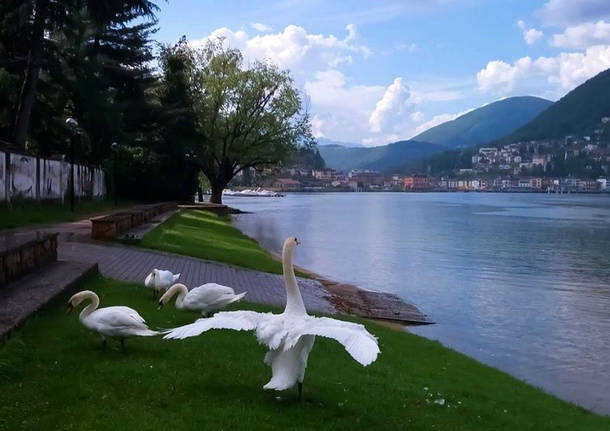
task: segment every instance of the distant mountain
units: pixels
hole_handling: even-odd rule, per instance
[[[582,135],[591,133],[599,126],[601,118],[610,115],[610,69],[600,73],[574,89],[530,122],[502,139],[503,142],[509,142],[527,140],[562,138],[567,135]]]
[[[340,170],[347,171],[353,169],[366,169],[390,172],[404,165],[407,161],[423,157],[446,149],[441,145],[409,140],[405,140],[386,145],[374,147],[347,147],[340,145],[320,145],[318,148],[328,167]]]
[[[316,138],[318,145],[319,146],[338,145],[346,147],[362,147],[362,145],[358,143],[345,142],[332,140],[322,137],[320,138]]]
[[[554,103],[538,97],[525,96],[523,97],[513,97],[494,102],[465,114],[451,121],[446,122],[432,128],[414,137],[414,140],[440,144],[450,148],[465,147],[471,147],[499,139],[521,127],[529,122]]]

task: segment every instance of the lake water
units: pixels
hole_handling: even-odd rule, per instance
[[[254,213],[235,217],[235,225],[273,251],[279,252],[284,238],[290,235],[297,236],[302,242],[295,255],[296,263],[333,279],[352,283],[367,289],[394,293],[418,305],[436,321],[435,325],[415,327],[411,331],[441,342],[490,365],[495,366],[561,397],[602,413],[610,414],[610,196],[460,193],[319,193],[315,194],[289,194],[283,198],[225,198],[226,204]]]

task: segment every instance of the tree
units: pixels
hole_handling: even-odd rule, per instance
[[[308,114],[303,108],[301,99],[289,73],[267,63],[255,62],[246,68],[240,50],[225,48],[222,40],[208,42],[203,49],[194,52],[195,77],[193,90],[199,131],[201,139],[197,154],[201,169],[210,182],[212,194],[210,200],[214,203],[222,203],[222,191],[236,174],[247,168],[259,168],[276,165],[286,160],[301,146],[312,147],[316,144],[312,137]]]
[[[156,24],[154,13],[158,7],[150,0],[29,0],[23,1],[7,0],[0,7],[0,11],[6,18],[0,20],[3,26],[7,24],[8,35],[0,30],[0,58],[0,67],[9,62],[9,66],[19,65],[20,69],[16,71],[21,77],[20,90],[11,107],[14,111],[11,137],[17,145],[24,147],[29,131],[39,126],[31,124],[36,112],[36,105],[43,101],[48,104],[49,98],[41,95],[42,87],[51,83],[52,93],[62,84],[57,74],[50,80],[47,73],[66,60],[64,53],[79,53],[78,57],[73,57],[68,67],[72,69],[79,85],[83,88],[95,81],[95,88],[88,95],[100,94],[100,100],[105,97],[109,101],[109,95],[94,91],[110,88],[122,88],[111,81],[103,87],[102,83],[109,75],[101,75],[100,57],[109,58],[108,48],[113,44],[120,45],[130,38],[134,42],[143,35],[146,46],[149,42],[147,38],[150,28]],[[126,56],[112,65],[118,75],[130,71],[136,71],[153,57],[146,53],[148,46],[135,47],[127,45],[124,54],[130,49],[137,55],[143,52],[148,58],[135,65]],[[12,39],[20,42],[4,48],[2,43]],[[66,115],[64,111],[55,109],[56,116]],[[65,97],[60,97],[52,102],[65,102]],[[43,71],[47,82],[43,82]],[[65,47],[72,51],[64,51]]]

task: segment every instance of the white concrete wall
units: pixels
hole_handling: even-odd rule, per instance
[[[70,163],[62,161],[39,158],[16,153],[10,153],[8,158],[9,166],[6,165],[6,153],[0,150],[0,201],[13,198],[36,199],[65,199],[70,191],[69,185],[70,175]],[[74,168],[75,190],[75,197],[104,197],[106,192],[104,172],[99,168],[75,164]]]

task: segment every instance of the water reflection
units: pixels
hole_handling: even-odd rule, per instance
[[[417,333],[433,338],[589,408],[610,414],[610,370],[607,366],[610,356],[610,199],[606,196],[502,194],[294,194],[281,198],[232,198],[227,203],[255,213],[236,217],[235,224],[268,248],[279,253],[284,236],[295,235],[304,239],[295,262],[327,276],[370,289],[395,293],[422,306],[439,324],[414,329]]]

